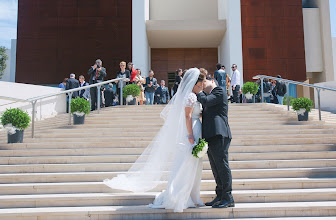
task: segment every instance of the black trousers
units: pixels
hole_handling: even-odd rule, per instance
[[[97,94],[98,96],[97,91],[97,87],[94,87],[90,88],[91,104],[91,109],[92,111],[97,109]]]
[[[236,85],[235,90],[232,90],[233,94],[233,99],[235,103],[240,103],[240,96],[239,95],[240,85]]]
[[[209,148],[208,149],[208,155],[211,167],[216,183],[216,192],[217,196],[223,200],[234,201],[231,193],[232,189],[232,179],[231,170],[229,166],[228,150],[231,142],[231,138],[225,138],[221,136],[215,136],[215,137],[208,139]]]

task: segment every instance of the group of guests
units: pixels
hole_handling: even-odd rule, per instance
[[[280,81],[274,80],[270,80],[264,79],[263,82],[263,98],[262,102],[272,103],[277,104],[283,105],[283,101],[284,97],[287,92],[287,88],[286,84]],[[257,94],[256,95],[256,102],[261,102],[261,82],[260,78],[257,82],[258,85],[259,83],[259,89]],[[278,75],[277,78],[282,78],[281,75]]]
[[[167,104],[170,99],[169,90],[165,85],[165,81],[161,80],[160,85],[154,77],[154,73],[151,69],[149,72],[149,76],[145,78],[141,74],[141,69],[134,69],[133,63],[129,62],[126,67],[126,62],[122,61],[119,65],[120,69],[117,73],[117,78],[126,79],[121,82],[116,83],[116,93],[113,87],[114,87],[112,83],[101,87],[100,102],[100,107],[106,107],[120,104],[123,97],[121,96],[120,91],[121,83],[123,83],[123,87],[129,84],[134,84],[138,85],[140,89],[140,93],[138,97],[134,97],[137,99],[136,104],[142,105],[146,102],[147,105],[160,104]],[[59,88],[62,88],[66,90],[77,88],[102,82],[107,75],[106,70],[103,66],[102,60],[98,59],[90,68],[88,71],[89,83],[85,81],[85,77],[81,74],[77,81],[75,73],[71,73],[69,78],[65,78],[62,83],[59,84]],[[85,89],[72,93],[72,98],[80,97],[90,101],[92,111],[97,109],[98,91],[96,87]],[[125,104],[127,100],[123,99],[123,104]]]

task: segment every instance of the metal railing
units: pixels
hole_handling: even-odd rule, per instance
[[[4,96],[0,96],[0,99],[15,101],[10,103],[4,104],[5,105],[13,104],[19,102],[30,102],[32,106],[32,128],[31,135],[34,139],[35,129],[36,107],[36,104],[38,100],[42,100],[43,99],[61,95],[66,94],[67,94],[69,98],[68,102],[69,120],[69,125],[71,125],[71,104],[72,94],[75,92],[92,88],[97,87],[97,111],[99,114],[100,110],[100,104],[101,98],[100,100],[101,92],[100,94],[101,88],[101,86],[107,84],[115,82],[120,82],[120,95],[119,99],[120,101],[120,105],[123,105],[123,81],[127,79],[125,78],[119,78],[111,80],[110,80],[81,87],[73,89],[62,91],[55,93],[50,94],[31,98],[27,99],[23,99],[15,98]]]
[[[287,92],[287,107],[288,111],[290,110],[289,93],[289,84],[292,84],[304,86],[312,88],[315,88],[317,92],[318,104],[319,118],[320,122],[322,120],[321,113],[321,98],[320,96],[321,90],[326,90],[336,92],[336,89],[320,86],[315,85],[311,84],[304,83],[296,81],[274,77],[263,75],[256,75],[258,76],[254,76],[253,79],[260,79],[261,81],[261,86],[260,91],[261,97],[261,101],[263,101],[263,85],[264,79],[272,79],[278,81],[284,82],[286,84]]]

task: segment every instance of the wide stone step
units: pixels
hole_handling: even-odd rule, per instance
[[[112,178],[123,172],[67,172],[65,173],[28,173],[6,174],[0,174],[0,183],[40,183],[63,182],[93,182],[102,181],[107,178]],[[273,178],[300,178],[305,177],[316,178],[329,177],[327,178],[336,177],[336,167],[328,167],[326,168],[288,168],[266,169],[233,169],[232,172],[233,179],[240,179]],[[202,180],[212,180],[213,176],[212,171],[208,170],[203,170],[202,175]]]
[[[0,218],[7,219],[16,219],[33,218],[41,220],[77,219],[148,219],[213,219],[238,218],[291,217],[306,217],[319,216],[328,217],[336,216],[336,202],[332,201],[323,201],[321,202],[290,202],[268,203],[238,203],[235,208],[219,209],[214,209],[210,207],[192,208],[186,210],[182,213],[175,213],[171,210],[161,209],[152,209],[147,206],[104,206],[82,207],[57,207],[37,208],[15,209],[0,209]]]
[[[18,165],[0,165],[0,173],[40,173],[63,172],[107,172],[111,171],[122,172],[129,170],[134,163],[87,163],[85,164],[40,164]],[[305,160],[268,160],[246,161],[230,161],[230,167],[233,169],[263,169],[286,168],[298,168],[321,167],[336,167],[336,159],[309,159]],[[203,161],[203,170],[212,170],[208,161]]]
[[[71,182],[49,183],[22,183],[4,184],[0,184],[0,191],[2,195],[12,195],[47,194],[81,193],[119,193],[124,191],[109,188],[101,181],[99,182]],[[233,190],[260,190],[283,189],[296,189],[329,188],[336,188],[336,178],[267,178],[265,179],[233,179]],[[216,185],[214,180],[201,180],[201,191],[211,191],[215,189]],[[167,182],[163,182],[156,187],[156,188],[150,191],[158,192],[164,190]]]
[[[127,155],[109,155],[103,154],[105,155],[81,156],[42,156],[20,157],[0,157],[0,164],[4,165],[27,164],[56,164],[89,163],[134,163],[139,156],[139,154]],[[317,152],[302,152],[298,153],[288,152],[276,152],[254,153],[229,153],[229,161],[240,161],[263,160],[277,160],[310,159],[332,159],[336,158],[336,151],[321,151]],[[203,160],[207,160],[207,156],[205,156]]]
[[[85,136],[93,134],[91,131],[83,130],[70,130],[53,130],[52,133],[37,134],[34,138],[50,138],[54,137],[59,138],[63,137],[64,138],[68,138],[78,136]],[[312,134],[316,135],[321,134],[332,134],[336,135],[336,129],[295,129],[297,130],[291,129],[293,130],[281,130],[277,131],[276,135],[294,135],[293,132],[296,134]],[[231,129],[232,135],[235,137],[249,135],[261,135],[265,136],[268,130],[258,129],[260,130],[244,130],[244,134],[241,134],[241,129]],[[157,129],[153,129],[152,131],[135,131],[133,129],[127,132],[128,135],[133,137],[142,136],[149,136],[154,137],[157,133]],[[117,132],[113,132],[113,129],[107,130],[101,130],[100,135],[105,136],[114,137],[118,137],[121,135]]]
[[[64,139],[65,140],[55,138],[45,139],[45,143],[43,143],[41,139],[25,139],[25,144],[28,145],[32,143],[45,144],[45,145],[54,144],[59,146],[64,145],[81,147],[82,146],[86,146],[89,144],[92,146],[106,147],[109,146],[111,147],[116,146],[147,146],[151,142],[154,137],[149,138],[143,137],[120,137],[116,138],[110,137],[95,137],[89,138],[85,137],[81,138],[80,137],[76,138],[72,138],[71,141]],[[230,145],[261,145],[284,144],[329,144],[336,143],[336,136],[328,134],[330,135],[324,138],[312,137],[301,138],[289,137],[283,137],[280,139],[272,139],[272,137],[266,134],[263,138],[259,137],[259,139],[253,139],[253,140],[245,138],[233,138]]]
[[[27,208],[50,207],[62,207],[99,206],[121,206],[144,205],[150,204],[155,198],[158,192],[152,192],[148,193],[94,193],[62,194],[25,195],[6,195],[0,196],[0,208]],[[236,203],[258,203],[281,202],[298,202],[302,201],[306,202],[321,201],[331,201],[335,202],[336,194],[336,188],[327,188],[325,189],[294,189],[272,190],[245,190],[233,191],[232,193]],[[214,192],[205,191],[201,191],[201,199],[204,201],[211,201],[216,196]]]
[[[35,142],[70,142],[85,141],[96,140],[93,138],[88,138],[89,134],[84,136],[84,133],[82,136],[78,135],[71,135],[67,136],[63,135],[59,135],[58,137],[46,137],[27,140],[26,143]],[[137,133],[136,135],[129,134],[129,137],[120,137],[120,134],[110,135],[106,134],[106,136],[99,137],[100,140],[104,141],[106,140],[111,141],[112,138],[114,142],[115,141],[119,141],[128,140],[131,138],[140,141],[150,141],[154,138],[156,134]],[[312,134],[300,134],[290,133],[288,134],[272,134],[272,138],[276,139],[295,138],[297,139],[302,138],[306,139],[307,138],[319,138],[323,139],[328,138],[334,138],[336,135],[335,133]],[[232,134],[235,138],[235,140],[243,140],[247,139],[251,140],[258,139],[256,140],[266,139],[270,139],[267,135],[259,133],[260,134],[254,134],[250,135],[246,134],[236,134]]]
[[[112,147],[98,148],[94,147],[90,148],[71,148],[67,149],[61,148],[43,148],[43,146],[37,149],[35,148],[27,149],[23,145],[21,149],[19,144],[15,148],[11,145],[8,145],[7,150],[4,149],[0,150],[0,157],[19,157],[42,156],[83,156],[112,154],[119,155],[128,155],[132,154],[139,155],[143,152],[146,146],[142,147]],[[336,144],[311,144],[309,145],[273,145],[247,146],[249,147],[235,145],[231,146],[229,150],[230,153],[251,153],[282,152],[291,152],[295,153],[302,152],[334,151],[336,151]]]

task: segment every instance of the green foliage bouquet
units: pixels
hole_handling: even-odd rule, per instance
[[[126,86],[125,87],[123,90],[123,97],[126,98],[128,97],[126,96],[132,95],[130,96],[135,97],[139,96],[140,92],[140,89],[138,85],[134,84],[130,84]]]
[[[202,158],[206,153],[208,149],[208,143],[204,140],[206,139],[203,139],[199,138],[198,143],[199,144],[196,144],[193,148],[192,153],[194,157],[198,158]]]
[[[24,111],[18,108],[13,108],[15,109],[7,109],[0,118],[1,122],[1,123],[8,133],[13,134],[17,133],[16,132],[16,130],[25,130],[29,125],[31,119],[30,118],[27,112]]]
[[[71,113],[76,114],[78,116],[82,116],[86,114],[89,114],[90,110],[90,102],[87,100],[83,98],[75,98],[71,100]]]
[[[296,112],[303,111],[303,109],[308,112],[310,112],[313,106],[313,101],[308,98],[304,98],[305,97],[301,98],[298,98],[291,100],[291,103],[293,110],[298,111]]]

